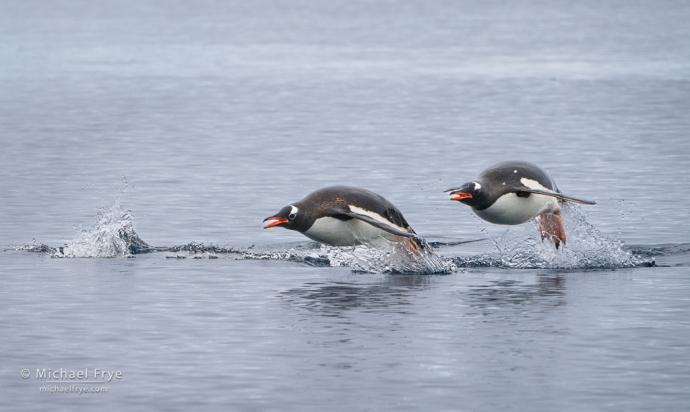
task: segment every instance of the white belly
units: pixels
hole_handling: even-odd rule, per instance
[[[485,220],[495,224],[510,225],[515,225],[527,222],[533,219],[543,213],[554,213],[560,211],[560,207],[556,198],[548,196],[533,194],[525,198],[519,197],[514,193],[510,193],[500,197],[491,207],[483,210],[474,210],[477,215]]]
[[[315,241],[332,246],[350,246],[368,242],[376,238],[384,237],[393,240],[396,236],[357,219],[352,219],[345,221],[329,217],[324,217],[316,220],[310,229],[302,234]]]

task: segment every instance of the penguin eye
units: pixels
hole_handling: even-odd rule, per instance
[[[480,189],[476,189],[473,191],[473,195],[476,196],[480,195],[481,192]]]
[[[292,213],[288,216],[290,220],[294,220],[296,216],[296,213]]]

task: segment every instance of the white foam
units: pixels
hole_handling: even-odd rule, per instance
[[[271,260],[285,260],[299,262],[317,266],[346,267],[358,272],[392,274],[396,273],[417,274],[444,274],[456,271],[455,264],[450,260],[444,259],[435,254],[428,245],[418,253],[414,253],[404,242],[392,242],[382,238],[376,245],[361,245],[349,247],[336,247],[320,245],[318,249],[304,249],[292,248],[286,251],[269,252],[259,253],[247,251],[242,255],[242,259]]]
[[[131,212],[123,210],[118,202],[109,208],[101,210],[98,214],[96,223],[90,229],[80,231],[76,239],[69,242],[57,252],[52,255],[55,257],[86,258],[94,257],[107,258],[130,255],[133,242],[148,246],[138,237],[133,228]]]
[[[567,203],[563,207],[563,218],[567,236],[567,243],[557,250],[552,242],[542,241],[538,234],[536,223],[520,226],[512,227],[506,231],[500,239],[493,239],[496,250],[483,255],[455,260],[462,266],[494,266],[510,268],[578,269],[613,268],[635,267],[645,263],[645,259],[634,255],[623,248],[623,241],[605,236],[593,226],[587,222],[586,218],[579,205]]]

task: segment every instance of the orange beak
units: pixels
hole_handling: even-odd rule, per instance
[[[271,217],[267,218],[264,221],[264,229],[266,229],[279,225],[283,223],[287,223],[289,220],[285,218],[276,216]]]
[[[453,192],[452,194],[451,192],[450,200],[453,201],[460,201],[464,199],[468,199],[472,198],[472,195],[468,193],[462,192]]]

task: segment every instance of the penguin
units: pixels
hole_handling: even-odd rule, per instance
[[[509,161],[494,165],[483,171],[475,181],[467,183],[460,187],[446,190],[450,195],[450,200],[460,202],[471,207],[479,217],[491,223],[503,225],[517,225],[536,219],[539,225],[539,232],[542,239],[551,239],[558,250],[561,243],[565,244],[566,236],[561,214],[561,203],[569,202],[594,206],[594,201],[580,199],[562,194],[549,174],[535,164],[521,161]]]
[[[417,235],[407,222],[400,211],[391,203],[381,196],[365,189],[343,186],[335,186],[317,190],[301,200],[284,207],[276,214],[264,219],[264,229],[279,227],[297,231],[317,242],[332,246],[351,246],[370,243],[376,239],[383,238],[397,242],[406,242],[412,251],[416,253],[420,249],[424,248],[425,241]]]

